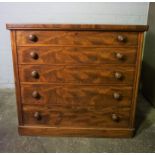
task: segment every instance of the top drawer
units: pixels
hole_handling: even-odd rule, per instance
[[[125,46],[136,46],[138,41],[138,33],[134,32],[111,32],[87,31],[17,31],[17,45],[20,46],[29,46],[34,45],[32,46],[38,45],[36,46],[47,45],[51,45],[56,46],[54,45],[69,46],[114,46],[118,47]]]

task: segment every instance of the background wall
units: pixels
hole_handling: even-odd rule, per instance
[[[144,50],[143,55],[142,72],[141,76],[142,86],[142,90],[143,94],[150,103],[155,107],[155,3],[153,2],[151,2],[149,8],[148,19],[149,31],[147,33],[145,41],[146,44]]]
[[[147,17],[148,13],[149,3],[0,3],[0,88],[10,87],[14,87],[13,70],[12,61],[12,57],[9,32],[6,28],[6,23],[76,23],[83,24],[81,23],[104,24],[147,24]]]

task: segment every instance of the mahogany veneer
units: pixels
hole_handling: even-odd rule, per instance
[[[16,91],[19,126],[19,133],[22,135],[33,135],[71,136],[104,137],[131,137],[134,133],[134,129],[136,102],[140,72],[142,47],[143,45],[143,34],[149,27],[141,25],[92,25],[52,24],[7,24],[7,28],[11,30],[11,35]]]

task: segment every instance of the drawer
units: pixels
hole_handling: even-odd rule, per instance
[[[22,104],[36,105],[48,105],[46,106],[55,105],[70,105],[70,106],[74,105],[91,106],[98,110],[108,106],[115,106],[119,107],[124,106],[129,106],[131,105],[132,91],[132,87],[128,87],[122,86],[118,87],[112,86],[95,86],[81,85],[83,86],[75,85],[68,85],[38,84],[33,84],[31,85],[22,85],[21,88]]]
[[[119,67],[115,65],[115,66],[102,65],[98,66],[71,66],[60,66],[40,65],[42,66],[36,65],[20,65],[19,67],[19,71],[20,81],[23,82],[46,82],[63,83],[92,84],[131,84],[133,83],[134,73],[134,68],[132,67]]]
[[[55,45],[72,46],[76,45],[81,46],[105,46],[103,45],[110,46],[136,46],[138,42],[138,33],[136,32],[111,32],[87,31],[30,31],[26,30],[28,31],[18,31],[16,32],[17,40],[17,44],[18,46],[33,45]]]
[[[64,105],[62,106],[57,105],[53,105],[51,108],[43,107],[38,107],[30,106],[26,105],[28,106],[23,106],[23,119],[24,125],[46,126],[57,127],[68,127],[75,128],[73,127],[80,128],[92,128],[101,127],[118,128],[118,127],[122,128],[129,127],[130,108],[128,107],[121,107],[120,109],[115,107],[107,107],[99,111],[94,109],[94,108],[79,106],[72,106],[72,107]]]
[[[17,48],[18,54],[18,63],[21,64],[92,64],[90,63],[97,64],[106,64],[104,63],[111,64],[135,64],[137,51],[137,48],[107,48],[99,47],[101,48],[89,47],[58,47],[54,46],[56,47],[19,47]]]

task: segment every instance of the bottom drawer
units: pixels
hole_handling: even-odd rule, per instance
[[[113,106],[105,107],[105,108],[99,111],[92,107],[87,107],[72,105],[73,106],[61,105],[52,105],[51,107],[39,106],[35,107],[37,106],[24,105],[23,108],[23,121],[24,125],[46,126],[57,127],[66,127],[87,128],[100,128],[104,127],[115,128],[122,128],[129,127],[130,108],[125,106],[123,107],[117,108],[119,107]]]

